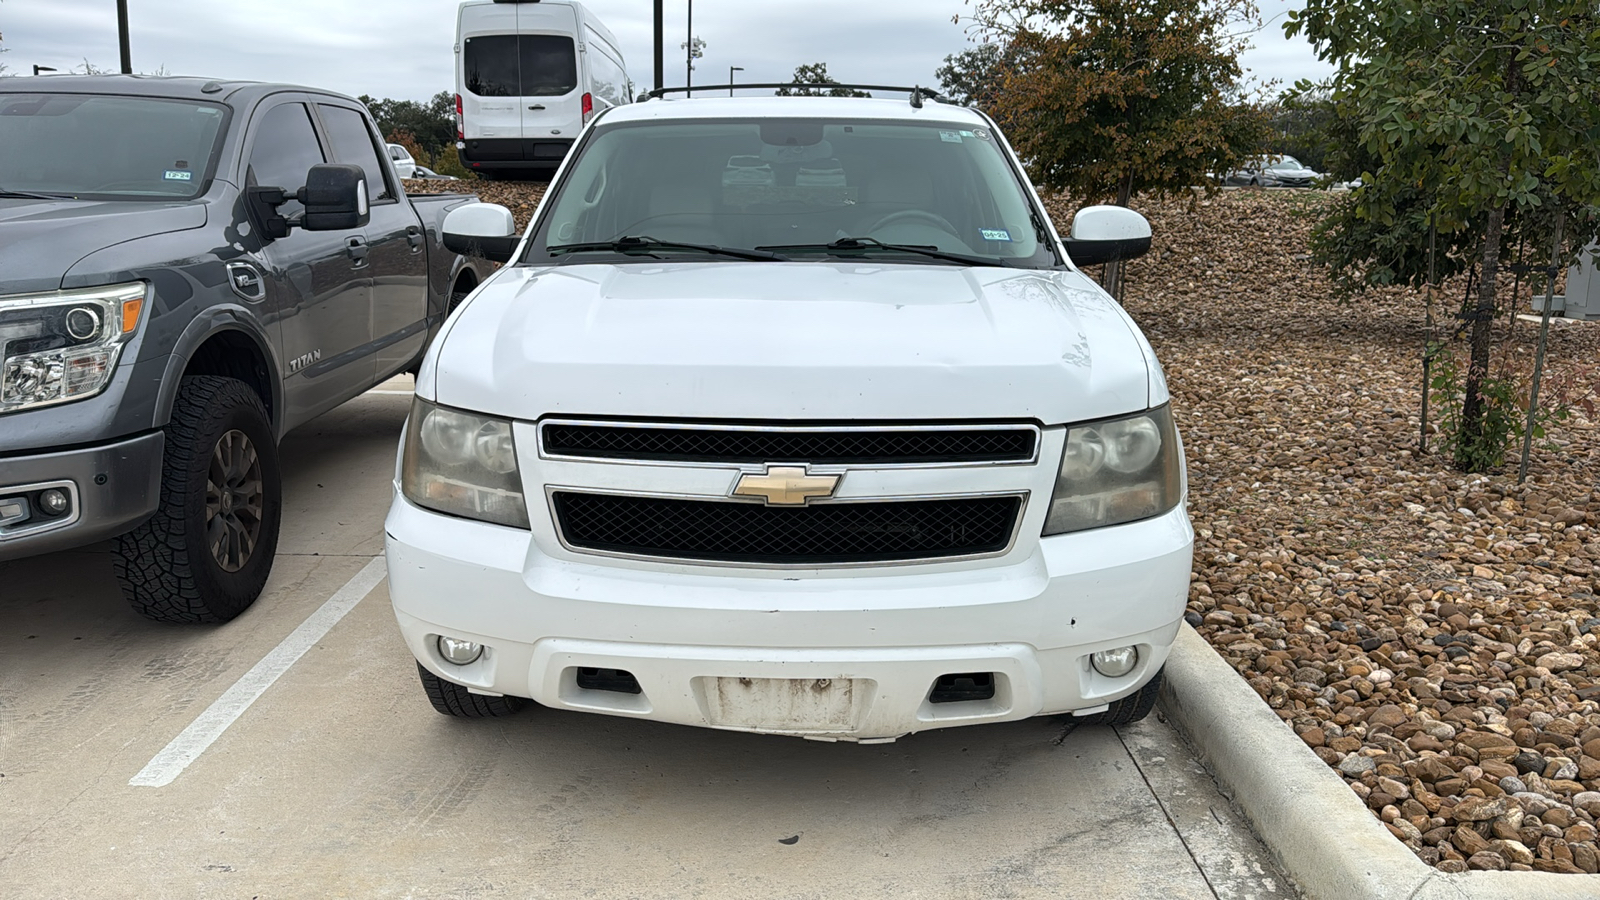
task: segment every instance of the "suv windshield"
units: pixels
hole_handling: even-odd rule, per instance
[[[982,264],[1040,268],[1058,265],[1021,179],[989,129],[964,125],[794,118],[625,123],[596,128],[559,184],[524,261],[578,263],[673,259],[736,260],[738,256],[702,252],[706,247],[771,252],[789,260],[843,258],[913,264]]]
[[[210,164],[227,116],[222,106],[175,100],[80,94],[0,93],[0,191],[105,199],[190,199],[205,191],[210,172]]]

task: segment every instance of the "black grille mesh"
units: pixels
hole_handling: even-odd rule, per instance
[[[567,542],[577,548],[657,557],[770,564],[831,564],[940,558],[998,552],[1007,548],[1022,501],[1017,497],[1008,497],[864,503],[836,503],[787,508],[735,502],[663,499],[565,492],[555,492],[552,498],[558,523]]]
[[[875,431],[755,431],[647,426],[589,425],[551,423],[543,426],[543,442],[546,453],[569,456],[678,461],[750,463],[795,461],[822,464],[898,464],[954,462],[1025,461],[1033,457],[1036,432],[1028,428]]]

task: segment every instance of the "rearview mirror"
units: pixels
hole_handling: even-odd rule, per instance
[[[1148,221],[1141,215],[1124,207],[1111,205],[1101,205],[1082,208],[1073,219],[1070,238],[1065,242],[1067,251],[1074,264],[1079,266],[1094,265],[1135,258],[1150,250],[1152,232]]]
[[[450,211],[443,221],[443,242],[445,247],[453,252],[471,256],[480,256],[491,261],[505,263],[510,261],[520,241],[513,214],[505,207],[495,204],[475,202],[465,204]]]
[[[311,167],[307,175],[306,185],[298,197],[304,205],[304,212],[298,224],[307,231],[327,231],[344,230],[366,226],[370,220],[369,202],[365,172],[361,166],[350,164],[324,164]]]

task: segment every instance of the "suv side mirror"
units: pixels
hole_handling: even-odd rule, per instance
[[[299,224],[307,231],[333,231],[364,227],[370,220],[369,201],[365,171],[361,166],[350,164],[323,164],[312,167],[307,174],[306,185],[297,198],[304,204],[305,209]]]
[[[1065,242],[1068,253],[1074,263],[1079,266],[1094,265],[1135,258],[1144,254],[1150,249],[1152,232],[1148,221],[1141,215],[1124,207],[1111,205],[1101,205],[1082,208],[1073,219],[1070,238]]]
[[[495,204],[473,202],[454,208],[446,216],[442,225],[444,246],[453,252],[471,256],[479,256],[494,262],[505,263],[510,261],[520,241],[513,214],[505,207]]]

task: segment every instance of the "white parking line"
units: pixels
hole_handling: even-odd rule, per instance
[[[374,558],[278,645],[237,681],[162,750],[129,782],[130,786],[160,787],[169,784],[219,737],[257,699],[306,652],[320,640],[349,612],[386,577],[385,560],[380,556]]]

